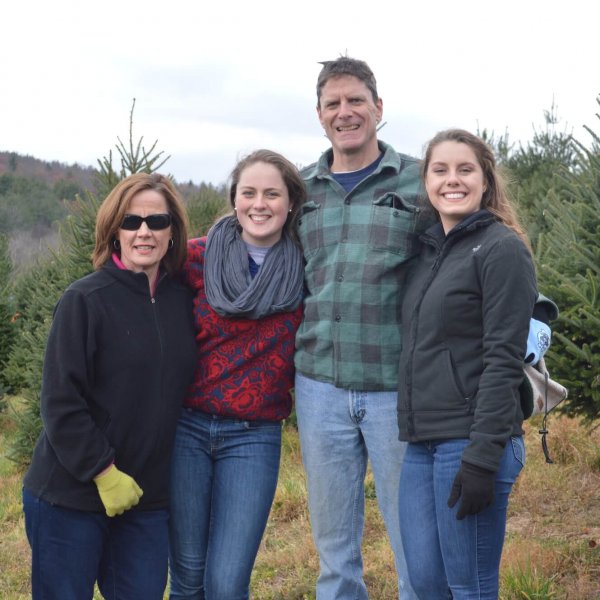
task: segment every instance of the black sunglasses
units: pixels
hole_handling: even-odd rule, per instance
[[[145,222],[150,230],[162,230],[167,228],[171,223],[171,215],[167,213],[163,214],[154,214],[144,217],[132,214],[126,214],[120,226],[122,230],[136,231],[140,228],[143,222]]]

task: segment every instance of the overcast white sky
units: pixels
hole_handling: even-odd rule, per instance
[[[421,156],[423,144],[439,130],[456,125],[474,131],[485,128],[525,143],[543,124],[543,112],[556,103],[561,130],[572,131],[584,144],[590,141],[582,126],[587,125],[600,134],[596,97],[600,94],[599,8],[594,0],[505,0],[496,2],[455,0],[392,2],[305,0],[103,0],[16,0],[3,4],[0,40],[0,150],[27,154],[46,160],[93,165],[122,139],[127,141],[131,103],[135,97],[134,136],[142,135],[148,147],[157,139],[159,149],[172,156],[163,169],[180,181],[223,183],[238,157],[261,146],[277,150],[299,165],[310,164],[328,146],[315,114],[315,85],[321,62],[345,54],[366,60],[375,73],[387,123],[379,136],[401,151]]]

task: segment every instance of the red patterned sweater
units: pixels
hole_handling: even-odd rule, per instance
[[[185,406],[210,414],[247,420],[282,420],[290,414],[292,404],[290,391],[294,384],[294,363],[295,335],[302,317],[302,305],[293,312],[274,314],[259,320],[221,317],[211,308],[206,298],[204,284],[204,257],[206,237],[191,239],[188,243],[188,255],[184,271],[186,284],[194,290],[194,317],[198,353],[194,380],[188,389]]]

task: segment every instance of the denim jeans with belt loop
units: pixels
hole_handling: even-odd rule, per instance
[[[401,541],[398,510],[399,479],[406,444],[398,440],[397,409],[397,392],[347,390],[297,374],[295,384],[296,411],[301,442],[302,455],[308,483],[310,517],[314,541],[320,556],[320,571],[316,588],[316,600],[366,600],[368,596],[364,580],[361,547],[364,524],[365,502],[364,486],[368,460],[373,473],[377,499],[394,554],[400,600],[416,600],[408,581],[407,570]],[[406,489],[400,488],[400,494],[404,494]]]
[[[499,567],[504,539],[509,495],[525,461],[525,447],[521,435],[508,440],[495,480],[495,495],[493,503],[482,512],[457,521],[456,516],[461,500],[451,509],[446,505],[453,482],[460,467],[463,451],[470,442],[466,439],[443,440],[408,444],[400,481],[401,489],[411,492],[400,497],[400,519],[402,536],[412,585],[419,597],[429,600],[497,600],[499,587]]]
[[[266,421],[249,421],[215,416],[186,408],[182,412],[177,429],[171,476],[171,512],[169,528],[170,582],[170,599],[247,600],[252,569],[267,522],[276,489],[280,460],[282,427],[280,422]]]

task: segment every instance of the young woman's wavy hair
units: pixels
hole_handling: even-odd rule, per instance
[[[493,152],[490,146],[477,136],[465,130],[459,129],[449,129],[437,133],[430,141],[426,148],[424,158],[421,165],[421,173],[422,181],[425,182],[428,169],[434,148],[441,143],[449,141],[466,144],[472,149],[483,172],[485,186],[485,190],[482,197],[481,206],[496,216],[498,220],[514,231],[523,241],[531,251],[530,242],[520,223],[515,209],[506,192],[505,182],[498,170]],[[436,210],[431,207],[432,211],[437,214]]]
[[[293,240],[298,243],[296,231],[296,222],[303,203],[306,201],[307,194],[304,182],[297,168],[287,159],[279,153],[266,149],[257,149],[237,162],[230,176],[229,191],[228,196],[231,208],[235,210],[235,199],[239,182],[243,171],[247,168],[257,163],[264,163],[269,164],[277,168],[281,175],[288,192],[291,212],[289,213],[283,229],[286,234]]]
[[[178,274],[183,267],[187,254],[188,219],[186,211],[180,196],[171,180],[165,176],[157,173],[137,173],[127,177],[117,184],[102,203],[97,213],[95,233],[95,246],[92,256],[92,264],[96,270],[100,268],[109,260],[115,250],[114,243],[118,231],[132,199],[137,194],[146,190],[154,190],[165,198],[171,219],[171,237],[173,243],[160,263],[170,275]]]

